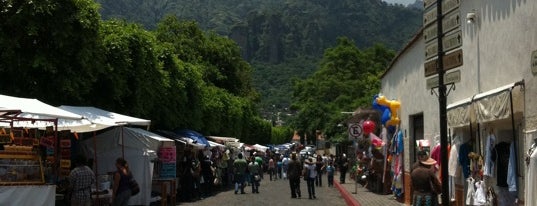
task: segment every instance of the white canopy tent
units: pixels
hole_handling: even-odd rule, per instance
[[[53,121],[58,120],[58,130],[66,129],[59,126],[59,121],[66,120],[77,121],[81,125],[91,126],[91,122],[84,119],[83,116],[49,105],[36,99],[22,98],[3,95],[0,95],[0,110],[11,111],[17,110],[21,112],[8,114],[2,118],[14,120],[12,125],[15,127],[38,128],[43,129],[49,126],[56,126]],[[5,127],[10,127],[11,125],[6,122],[1,122],[0,126]],[[45,121],[34,121],[36,120],[47,120]]]
[[[86,132],[97,131],[103,129],[113,126],[128,125],[145,126],[148,130],[152,120],[148,120],[129,116],[108,111],[99,108],[86,106],[69,106],[63,105],[57,108],[74,113],[84,117],[83,119],[92,123],[88,125],[83,123],[83,120],[63,120],[59,122],[59,125],[72,128],[72,131],[81,132],[79,133]]]
[[[116,171],[115,161],[118,157],[122,157],[124,152],[124,158],[127,160],[129,167],[140,186],[141,192],[137,195],[132,197],[129,202],[129,205],[149,205],[151,201],[151,191],[153,172],[153,161],[157,156],[157,149],[166,142],[171,142],[167,144],[174,145],[173,140],[161,136],[139,128],[117,127],[82,142],[81,145],[81,152],[89,157],[94,157],[96,152],[96,160],[97,174],[105,174]],[[98,146],[95,152],[94,144],[94,140]]]

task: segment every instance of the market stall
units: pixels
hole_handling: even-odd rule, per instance
[[[154,174],[154,162],[157,160],[159,148],[175,146],[173,140],[161,136],[139,128],[119,127],[115,127],[90,139],[82,141],[81,146],[81,151],[88,156],[96,156],[99,161],[96,162],[97,171],[96,175],[105,175],[110,173],[116,171],[115,162],[116,159],[123,156],[129,164],[129,167],[140,186],[141,190],[139,194],[131,198],[129,204],[134,205],[148,205],[152,202],[151,191]],[[95,141],[99,147],[97,153],[94,148]]]
[[[0,95],[0,124],[1,128],[0,133],[1,144],[0,153],[0,205],[51,205],[55,204],[56,194],[56,181],[58,177],[65,174],[62,169],[62,165],[70,165],[70,161],[60,161],[60,140],[58,137],[58,121],[62,119],[83,120],[82,116],[71,113],[46,104],[38,100]],[[24,198],[29,196],[37,198]]]

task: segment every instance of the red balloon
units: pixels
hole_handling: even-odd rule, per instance
[[[374,132],[376,125],[373,121],[367,120],[368,121],[364,121],[362,127],[365,134],[368,135],[373,132]]]

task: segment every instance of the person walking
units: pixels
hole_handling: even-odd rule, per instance
[[[317,175],[316,165],[317,164],[313,163],[313,160],[310,156],[305,162],[304,167],[304,179],[306,180],[307,184],[309,199],[316,199],[315,192],[315,188],[314,183],[316,179]]]
[[[413,200],[414,206],[438,206],[438,195],[441,190],[441,184],[431,168],[436,164],[435,160],[431,158],[427,158],[429,159],[420,162],[419,166],[413,169],[411,173],[411,180],[413,191]]]
[[[315,185],[319,187],[322,187],[322,175],[325,169],[325,163],[321,155],[317,155],[315,163],[315,166],[317,175],[315,179]]]
[[[274,157],[271,157],[268,162],[268,171],[270,179],[270,181],[278,179],[277,178],[275,172],[275,164]]]
[[[345,183],[346,175],[348,168],[348,160],[345,153],[343,153],[338,162],[339,169],[340,173],[340,184],[344,184]]]
[[[114,206],[127,206],[128,202],[131,197],[131,190],[129,186],[129,182],[131,178],[133,178],[127,162],[124,158],[116,158],[116,166],[117,170],[114,175],[113,191],[112,196],[113,201],[112,204]]]
[[[288,179],[288,166],[290,159],[288,156],[289,155],[285,155],[283,159],[282,160],[282,173],[283,179]]]
[[[235,194],[239,194],[238,193],[240,187],[240,190],[241,194],[245,194],[244,190],[245,184],[244,180],[245,178],[246,171],[248,164],[244,158],[243,160],[243,154],[239,152],[238,157],[234,162],[233,164],[234,170],[234,174],[235,190]]]
[[[91,206],[91,186],[95,184],[96,180],[94,172],[87,165],[87,160],[83,155],[79,155],[73,160],[76,166],[70,173],[69,178],[71,186],[71,193],[72,195],[70,200],[72,206]]]
[[[250,177],[252,189],[252,193],[259,193],[260,180],[259,170],[260,172],[260,167],[258,163],[252,159],[254,159],[255,158],[251,158],[251,160],[249,164],[248,165],[248,170],[250,173],[251,177]]]
[[[291,194],[291,198],[299,198],[301,197],[300,184],[300,178],[302,170],[302,165],[301,163],[297,158],[296,152],[291,154],[291,159],[288,164],[288,175],[290,186]]]
[[[282,179],[282,168],[283,164],[282,160],[283,156],[279,155],[275,156],[275,157],[277,160],[276,167],[277,165],[277,177],[280,179]]]
[[[327,178],[328,186],[331,187],[333,187],[333,182],[335,170],[335,167],[333,166],[333,162],[329,162],[327,168],[326,166]]]

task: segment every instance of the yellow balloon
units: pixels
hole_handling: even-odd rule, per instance
[[[377,96],[377,104],[389,107],[389,103],[387,99],[383,96],[379,96],[378,98]]]

